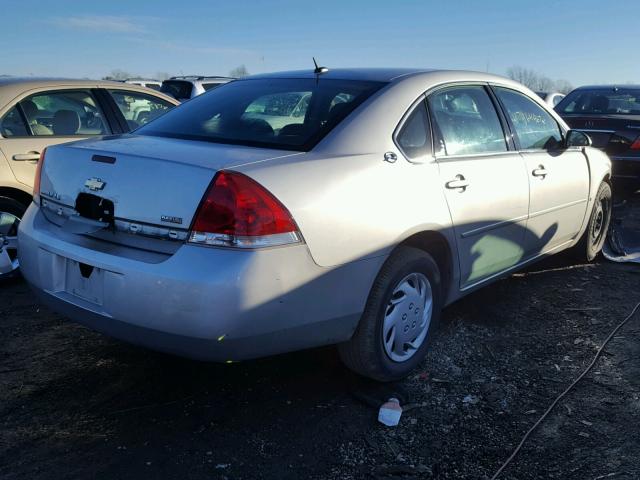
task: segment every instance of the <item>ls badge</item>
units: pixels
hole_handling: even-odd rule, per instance
[[[95,177],[87,180],[84,185],[87,188],[92,191],[98,191],[103,190],[106,184],[106,182],[104,182],[100,179]]]

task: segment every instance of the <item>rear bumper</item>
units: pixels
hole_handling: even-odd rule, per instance
[[[611,156],[612,164],[612,177],[618,179],[640,180],[640,157],[621,157]]]
[[[333,269],[319,267],[313,262],[306,245],[247,251],[182,245],[175,254],[159,259],[155,258],[115,255],[108,248],[94,249],[75,243],[60,233],[58,228],[46,220],[36,205],[32,204],[21,222],[19,236],[19,251],[22,274],[44,303],[53,309],[84,325],[117,338],[154,349],[192,358],[218,361],[241,360],[345,341],[352,335],[364,306],[371,286],[384,258],[358,261]],[[96,268],[87,281],[82,281],[76,261]],[[90,285],[90,295],[78,294],[76,286],[83,292],[83,282]]]

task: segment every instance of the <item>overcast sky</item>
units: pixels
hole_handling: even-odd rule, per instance
[[[153,76],[157,73],[227,75],[231,69],[244,63],[250,73],[311,68],[313,55],[327,67],[399,66],[468,69],[503,74],[509,66],[518,65],[535,70],[553,79],[565,79],[574,84],[640,82],[640,63],[636,52],[640,41],[640,0],[526,1],[511,0],[461,1],[376,1],[320,0],[311,2],[282,0],[245,2],[240,0],[212,1],[197,0],[113,1],[108,2],[1,0],[3,22],[0,31],[0,74],[63,76],[68,77],[101,77],[118,68],[142,76]]]

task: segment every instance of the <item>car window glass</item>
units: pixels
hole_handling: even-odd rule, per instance
[[[523,94],[506,88],[497,87],[495,90],[497,95],[503,104],[511,120],[520,144],[520,149],[546,149],[558,147],[562,140],[562,134],[557,122],[546,110]]]
[[[19,102],[28,124],[29,129],[34,136],[70,136],[79,135],[84,136],[105,134],[109,133],[104,117],[95,100],[89,91],[60,91],[40,93],[31,96]]]
[[[220,86],[221,85],[224,83],[203,83],[202,86],[206,92]]]
[[[425,103],[422,101],[411,113],[402,126],[395,139],[403,153],[409,158],[415,158],[423,156],[430,153],[431,147],[431,143],[427,113]]]
[[[157,84],[146,84],[146,87],[156,91],[160,91],[161,86]]]
[[[188,99],[191,97],[192,91],[193,86],[191,82],[179,80],[165,80],[162,84],[160,91],[173,97],[177,99]]]
[[[108,90],[111,95],[131,130],[145,124],[158,117],[174,106],[170,103],[150,95],[137,92],[122,90]]]
[[[5,114],[0,122],[0,134],[5,137],[20,136],[28,136],[30,133],[17,107],[14,107]]]
[[[445,89],[430,96],[428,100],[433,117],[435,132],[437,136],[436,149],[438,154],[454,155],[490,153],[502,152],[507,150],[507,146],[504,133],[499,118],[492,102],[484,88],[480,86],[460,86]]]
[[[591,89],[587,88],[577,89],[568,94],[558,105],[556,112],[570,114],[597,114],[620,115],[636,115],[640,114],[640,89],[632,88],[616,87],[614,88],[597,88]]]
[[[262,147],[274,147],[295,150],[308,150],[372,94],[382,87],[385,83],[350,80],[324,79],[319,82],[315,79],[274,79],[269,78],[236,81],[227,83],[205,94],[194,98],[177,109],[171,111],[151,124],[138,130],[138,134],[162,136]]]

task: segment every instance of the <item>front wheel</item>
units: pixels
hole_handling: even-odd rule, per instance
[[[374,283],[358,327],[352,338],[338,347],[343,362],[352,370],[359,374],[380,381],[393,381],[407,376],[425,356],[429,343],[438,323],[442,306],[442,293],[440,272],[435,261],[427,252],[411,247],[399,247],[389,258],[383,266]]]
[[[600,186],[598,190],[586,230],[580,240],[574,248],[574,253],[579,260],[593,261],[603,247],[609,227],[612,210],[612,191],[609,183],[603,182]]]
[[[18,247],[17,237],[20,220],[23,216],[27,207],[21,203],[7,197],[0,197],[0,279],[4,279],[12,276],[16,274],[19,268],[19,263],[17,251]]]

